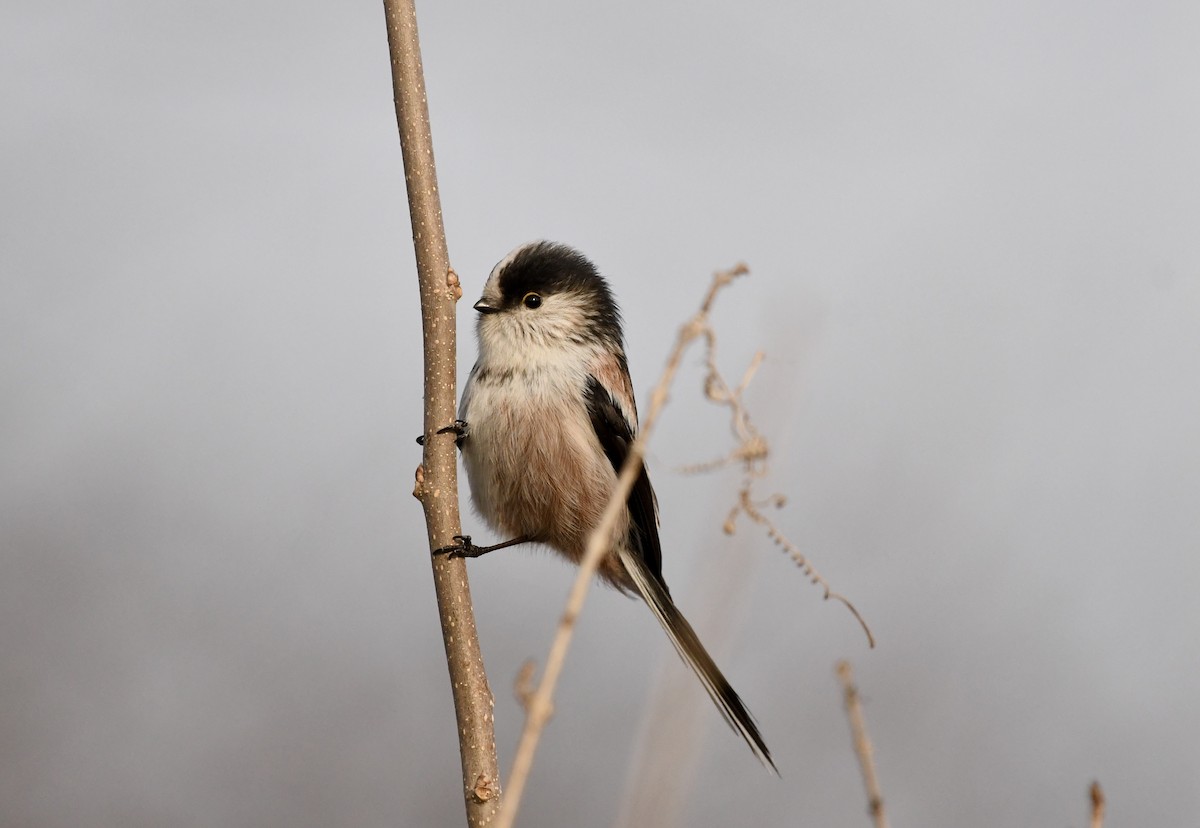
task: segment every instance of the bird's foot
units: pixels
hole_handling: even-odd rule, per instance
[[[492,551],[493,547],[481,547],[474,545],[470,536],[456,535],[452,537],[457,543],[434,550],[433,555],[446,555],[449,559],[462,558],[475,558]]]
[[[477,546],[472,543],[471,536],[457,535],[452,537],[457,543],[434,550],[433,555],[446,555],[449,559],[460,558],[476,558],[493,551],[524,543],[530,542],[531,538],[527,536],[522,536],[503,542],[489,546]]]
[[[454,433],[456,437],[455,441],[457,446],[461,447],[469,432],[469,426],[467,422],[461,419],[456,419],[453,424],[437,430],[436,434]],[[424,446],[426,438],[424,434],[416,438],[416,442],[420,445]]]

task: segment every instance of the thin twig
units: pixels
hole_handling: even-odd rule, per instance
[[[756,502],[751,499],[750,485],[748,480],[740,492],[738,504],[734,508],[726,523],[726,531],[732,533],[732,527],[738,513],[743,512],[752,520],[765,528],[768,536],[774,543],[786,551],[810,582],[822,588],[824,600],[833,599],[843,604],[857,620],[867,637],[869,647],[875,647],[875,641],[871,629],[857,609],[846,597],[832,590],[828,582],[815,568],[808,559],[778,528],[759,508],[761,505],[783,506],[783,499],[781,495],[776,495],[763,502]]]
[[[774,543],[786,551],[810,582],[822,588],[824,600],[834,599],[846,606],[865,632],[870,648],[876,645],[871,629],[857,609],[846,597],[836,592],[802,552],[762,511],[764,506],[782,507],[786,499],[777,493],[762,499],[755,496],[755,484],[768,473],[769,443],[753,423],[742,397],[765,358],[762,351],[756,353],[738,386],[732,390],[716,364],[716,334],[707,324],[702,334],[706,348],[705,362],[706,374],[704,382],[705,394],[709,400],[730,410],[730,426],[737,445],[728,455],[715,460],[687,466],[681,469],[684,474],[706,473],[733,464],[741,464],[743,476],[737,499],[724,524],[724,531],[731,535],[735,532],[738,517],[743,514],[765,529],[768,536]]]
[[[684,353],[691,342],[708,330],[707,317],[718,292],[737,277],[749,272],[745,265],[739,264],[730,270],[717,273],[698,313],[681,328],[662,375],[651,396],[648,410],[638,435],[633,442],[602,517],[592,532],[557,628],[538,687],[528,699],[526,719],[506,788],[505,801],[494,828],[510,828],[514,823],[541,733],[552,711],[552,697],[568,651],[576,620],[583,607],[592,579],[601,560],[608,551],[612,530],[626,504],[631,489],[641,469],[647,440],[669,397],[669,392]]]
[[[1090,787],[1091,817],[1090,824],[1091,828],[1103,828],[1106,804],[1105,796],[1098,781],[1094,781]]]
[[[454,421],[456,405],[456,301],[463,293],[450,266],[441,214],[414,4],[412,0],[384,0],[396,112],[404,165],[420,290],[424,341],[424,432],[426,436],[422,466],[417,469],[415,495],[423,502],[430,551],[449,544],[460,529],[455,440],[452,434],[434,436],[438,429]],[[434,583],[456,714],[467,817],[470,828],[488,824],[499,805],[500,794],[493,721],[493,702],[478,642],[465,561],[437,555],[433,560]]]
[[[858,758],[868,798],[869,810],[876,828],[887,828],[888,823],[885,811],[883,798],[875,768],[873,748],[868,736],[858,689],[854,683],[851,665],[846,661],[840,661],[837,666],[837,675],[843,687],[844,702],[851,728],[855,752]]]

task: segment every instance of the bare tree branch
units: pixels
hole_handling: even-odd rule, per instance
[[[412,0],[384,0],[397,120],[399,128],[420,290],[424,344],[424,424],[425,442],[422,466],[417,471],[414,493],[424,506],[430,551],[451,544],[454,535],[461,533],[458,497],[455,437],[451,434],[436,435],[438,429],[454,422],[456,406],[456,301],[463,293],[450,266],[442,219],[414,5]],[[433,557],[433,575],[457,721],[468,824],[474,828],[488,823],[499,805],[499,776],[493,724],[493,702],[478,644],[465,560]]]
[[[649,408],[638,435],[633,442],[601,520],[592,532],[557,628],[540,682],[528,699],[526,719],[506,788],[505,801],[494,828],[510,828],[514,823],[541,733],[552,712],[552,698],[573,634],[575,622],[584,604],[592,579],[602,558],[609,550],[609,539],[641,468],[647,440],[669,397],[669,392],[684,352],[691,343],[708,329],[707,318],[718,292],[738,276],[748,273],[747,266],[740,264],[730,270],[717,273],[698,313],[681,328],[660,380],[652,393]]]
[[[854,683],[851,665],[846,661],[840,661],[837,666],[837,675],[843,687],[844,701],[852,732],[855,751],[860,764],[861,771],[868,797],[869,810],[876,828],[887,828],[888,823],[884,807],[884,802],[875,767],[873,749],[867,733],[865,719],[858,690]]]

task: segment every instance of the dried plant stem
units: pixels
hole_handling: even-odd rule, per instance
[[[735,448],[725,456],[712,461],[686,466],[681,471],[686,474],[710,472],[735,463],[742,467],[743,477],[737,499],[724,524],[726,534],[735,533],[738,519],[743,514],[763,528],[770,539],[787,553],[810,581],[823,589],[825,599],[837,600],[848,609],[863,629],[870,647],[875,647],[874,636],[865,619],[846,597],[835,591],[796,544],[791,541],[762,510],[766,506],[781,508],[786,500],[779,493],[763,498],[755,496],[755,483],[767,475],[770,449],[768,441],[754,424],[743,399],[744,393],[764,361],[764,352],[757,352],[736,388],[731,388],[716,363],[716,333],[706,325],[699,335],[704,338],[706,373],[704,383],[705,395],[710,402],[728,408],[730,412],[730,427],[737,444]]]
[[[506,788],[505,801],[494,828],[510,828],[514,824],[541,733],[552,712],[552,698],[572,638],[576,620],[583,607],[590,585],[600,561],[609,550],[608,541],[641,468],[647,440],[669,397],[669,392],[683,355],[689,344],[707,330],[707,317],[718,292],[735,278],[749,271],[743,264],[717,273],[698,313],[681,328],[662,375],[652,393],[648,410],[637,437],[632,444],[600,522],[592,532],[557,628],[540,682],[528,699],[525,722]]]
[[[384,0],[394,91],[420,289],[424,343],[424,429],[427,439],[414,493],[422,502],[427,523],[429,551],[449,544],[460,529],[455,441],[452,434],[433,436],[438,429],[454,421],[456,406],[456,327],[455,304],[461,293],[456,274],[450,269],[438,191],[417,27],[413,0]],[[489,823],[499,804],[498,768],[493,725],[493,698],[487,681],[476,631],[465,560],[433,557],[433,575],[457,721],[468,825],[473,828]]]
[[[739,499],[727,520],[726,526],[732,526],[739,513],[744,513],[753,521],[766,529],[768,537],[778,546],[785,550],[809,580],[823,589],[824,600],[834,599],[844,605],[858,622],[867,638],[869,647],[875,648],[875,640],[869,625],[852,602],[840,593],[833,591],[829,583],[816,569],[798,547],[789,540],[760,508],[764,503],[754,501],[751,495],[752,476],[748,476],[739,495]],[[767,499],[765,503],[778,506],[782,504],[782,496],[776,495]]]
[[[1094,781],[1090,787],[1091,817],[1090,824],[1091,828],[1103,828],[1106,802],[1104,794],[1098,781]]]
[[[876,772],[872,745],[869,739],[858,690],[854,683],[851,665],[846,661],[840,661],[837,666],[837,675],[843,687],[844,702],[851,728],[855,752],[858,758],[868,798],[869,810],[876,828],[887,828],[888,824],[881,790]]]

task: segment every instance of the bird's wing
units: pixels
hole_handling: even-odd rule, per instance
[[[610,391],[594,376],[588,376],[585,398],[592,425],[599,442],[615,472],[619,474],[629,453],[636,426]],[[658,526],[656,497],[643,464],[628,498],[627,505],[631,518],[631,531],[630,546],[639,552],[648,570],[666,590],[662,575],[662,560]]]

